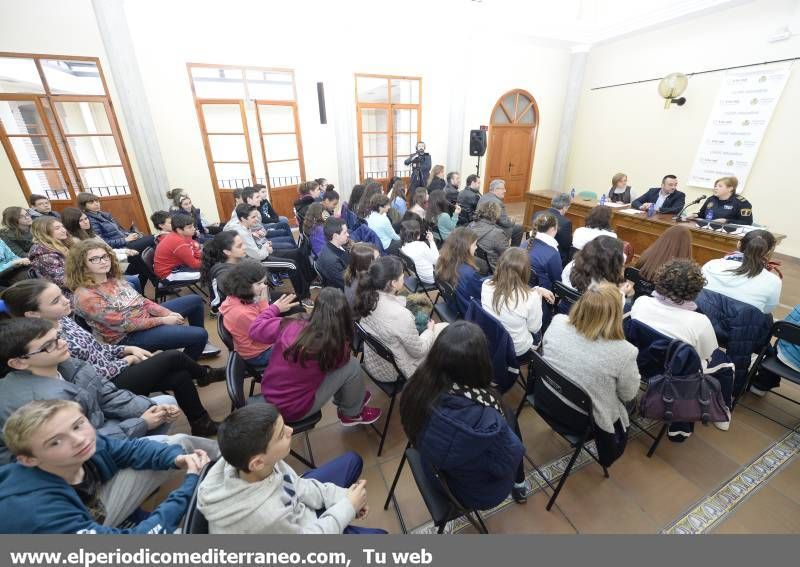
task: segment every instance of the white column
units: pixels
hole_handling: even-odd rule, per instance
[[[563,108],[557,150],[551,183],[551,189],[555,191],[565,191],[564,187],[567,164],[569,156],[572,136],[574,128],[588,54],[589,46],[575,46],[572,51]]]
[[[112,76],[118,101],[116,108],[121,110],[129,137],[127,144],[133,151],[140,176],[138,186],[147,196],[150,205],[154,210],[167,207],[166,192],[169,188],[168,176],[163,160],[135,54],[125,13],[123,0],[93,0],[92,2],[99,31],[103,41],[109,68],[103,70]]]
[[[458,76],[454,76],[451,82],[452,88],[449,102],[450,104],[446,165],[447,171],[457,171],[461,173],[461,183],[463,184],[466,177],[465,173],[461,170],[462,166],[464,137],[469,127],[465,125],[466,88],[463,82],[466,73],[459,73]]]
[[[357,152],[356,113],[353,95],[353,75],[343,71],[334,78],[331,73],[329,82],[326,86],[326,94],[328,86],[332,87],[330,91],[328,117],[333,125],[336,143],[336,152],[339,176],[337,186],[342,199],[348,199],[354,185],[358,183]]]

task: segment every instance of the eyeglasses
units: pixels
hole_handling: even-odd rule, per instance
[[[61,332],[59,331],[56,338],[52,340],[48,341],[42,345],[42,348],[33,352],[28,353],[19,357],[19,358],[26,359],[30,358],[32,356],[42,353],[51,353],[56,350],[60,342],[64,340],[61,336]]]
[[[87,258],[88,262],[92,264],[100,264],[104,262],[110,261],[110,259],[111,259],[109,254],[102,254],[104,255]]]

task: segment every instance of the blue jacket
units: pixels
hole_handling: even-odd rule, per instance
[[[552,291],[554,282],[561,280],[562,267],[561,256],[558,250],[539,240],[534,239],[532,247],[528,252],[529,260],[532,268],[538,279],[538,285]]]
[[[500,321],[483,309],[480,297],[470,300],[468,309],[464,313],[464,319],[474,323],[479,326],[486,336],[488,341],[494,375],[494,381],[501,393],[508,391],[514,384],[519,376],[519,366],[512,338]]]
[[[25,467],[17,462],[0,467],[0,509],[15,512],[0,514],[0,533],[56,533],[67,534],[71,533],[144,534],[174,532],[186,510],[197,483],[197,475],[187,474],[183,484],[169,495],[146,519],[132,528],[124,529],[104,526],[95,522],[75,490],[61,478],[38,468]],[[137,470],[173,470],[175,458],[185,452],[180,445],[168,445],[144,439],[122,441],[108,438],[98,434],[95,453],[90,460],[96,467],[104,483],[123,469],[130,468]]]
[[[95,235],[103,240],[113,248],[124,248],[128,243],[124,240],[129,232],[125,232],[109,213],[105,212],[96,212],[84,211],[90,222],[91,228]]]
[[[557,231],[555,238],[558,243],[559,252],[562,260],[562,265],[566,265],[571,259],[571,252],[573,237],[572,223],[568,218],[562,215],[557,209],[551,207],[544,211],[538,211],[532,216],[531,225],[533,225],[536,218],[542,214],[547,213],[551,214],[556,218],[558,225]]]
[[[464,397],[445,393],[441,395],[433,407],[427,423],[418,436],[415,446],[420,452],[425,463],[434,466],[442,472],[450,488],[462,504],[469,508],[480,509],[492,508],[504,500],[510,493],[516,472],[524,453],[524,448],[519,438],[510,428],[503,415],[493,408],[476,403]]]
[[[387,255],[378,235],[365,223],[359,225],[350,232],[350,239],[354,242],[362,242],[371,244],[377,248],[381,255]]]
[[[750,305],[715,292],[703,289],[695,301],[699,311],[705,314],[711,321],[720,346],[725,348],[728,356],[735,365],[735,392],[738,393],[744,386],[751,360],[751,354],[760,352],[769,337],[773,320],[772,315],[763,313],[758,309]]]
[[[461,264],[458,268],[458,283],[455,290],[457,302],[457,309],[462,315],[466,314],[472,298],[477,298],[480,303],[483,279],[476,270],[467,264]]]
[[[778,346],[783,357],[791,362],[796,367],[800,367],[800,346],[783,340],[778,341]],[[800,304],[793,309],[793,311],[786,317],[785,321],[792,323],[796,325],[800,325]]]

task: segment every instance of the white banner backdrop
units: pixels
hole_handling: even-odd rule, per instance
[[[791,62],[727,71],[715,103],[711,112],[688,179],[688,185],[705,188],[713,188],[714,180],[726,176],[735,176],[739,179],[738,194],[743,191],[766,129],[791,71]]]

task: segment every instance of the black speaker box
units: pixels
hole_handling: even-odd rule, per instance
[[[484,156],[487,148],[487,139],[485,130],[470,130],[470,148],[469,152],[471,156]]]

